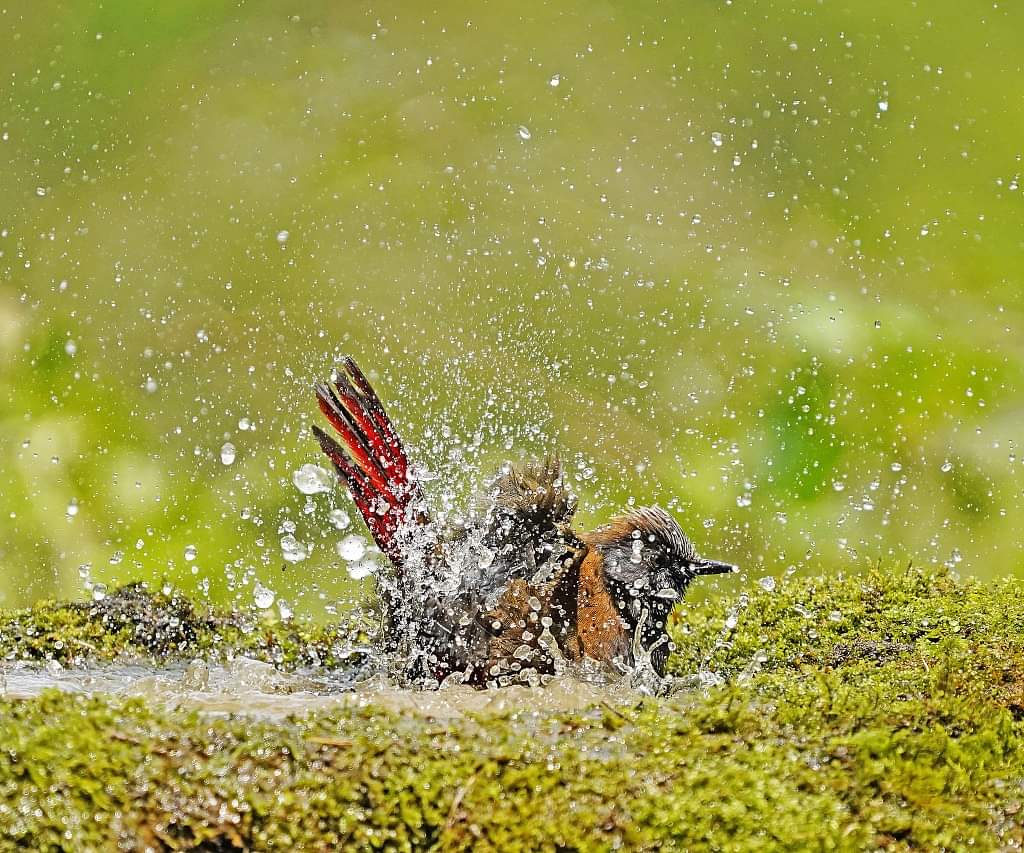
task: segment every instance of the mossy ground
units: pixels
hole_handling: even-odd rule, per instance
[[[352,665],[361,644],[354,644],[348,630],[336,625],[318,625],[298,620],[274,621],[254,612],[225,611],[196,604],[179,593],[150,592],[144,584],[130,584],[95,602],[42,602],[34,608],[0,612],[0,661],[55,661],[65,666],[130,657],[148,657],[157,659],[201,657],[215,659],[243,655],[284,667]]]
[[[771,592],[757,588],[736,601],[689,606],[679,621],[673,670],[685,682],[724,679],[724,683],[654,699],[616,699],[576,713],[520,712],[446,720],[397,715],[381,708],[351,708],[275,723],[243,717],[216,718],[129,701],[48,693],[34,700],[0,702],[0,846],[36,849],[189,849],[600,850],[604,849],[757,850],[769,849],[1012,850],[1024,845],[1024,583],[1009,580],[990,585],[912,571],[854,577],[787,581]],[[117,646],[91,624],[98,612],[53,607],[6,616],[0,623],[0,649],[18,657],[46,657],[46,643],[83,641],[108,658]],[[304,631],[328,661],[338,640],[319,629],[271,628],[245,632],[224,615],[204,614],[194,637],[181,640],[186,655],[260,637],[250,650],[300,648]],[[114,631],[136,651],[149,647],[114,618]]]

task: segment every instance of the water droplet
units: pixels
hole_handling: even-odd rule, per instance
[[[530,140],[532,135],[530,129],[522,125],[518,127],[518,133],[519,137],[523,140]]]
[[[877,105],[880,112],[887,112],[888,108],[889,108],[889,104],[887,100],[879,101]]]
[[[363,559],[348,564],[347,571],[349,577],[354,580],[361,580],[375,573],[377,567],[374,561],[370,559]]]
[[[122,561],[124,557],[124,552],[121,550],[117,550],[110,556],[109,563],[112,565],[119,565]]]
[[[280,616],[284,621],[292,618],[294,614],[294,611],[291,605],[286,601],[282,599],[277,602]]]
[[[774,577],[768,576],[764,576],[759,579],[758,583],[761,588],[767,592],[773,592],[776,588],[776,581]]]
[[[308,495],[332,491],[334,484],[334,479],[330,472],[315,464],[309,463],[303,465],[292,474],[292,482],[301,493]]]
[[[439,479],[439,475],[420,463],[412,463],[409,468],[410,477],[417,482],[427,482]]]
[[[519,645],[513,652],[513,657],[519,660],[529,660],[533,655],[533,649],[528,645],[524,643]]]
[[[241,431],[248,431],[254,429],[253,425],[250,419],[246,417],[242,417],[238,422],[238,429]]]
[[[96,583],[92,589],[92,597],[94,601],[100,601],[106,598],[107,594],[107,586],[102,583]]]
[[[74,517],[79,513],[79,508],[77,499],[72,498],[69,502],[66,508],[66,515],[70,518]]]
[[[276,595],[274,591],[264,586],[257,581],[254,586],[253,600],[257,608],[262,609],[267,609],[273,605],[276,597]]]
[[[337,544],[336,549],[339,556],[343,559],[350,562],[360,560],[365,554],[367,549],[366,540],[361,536],[353,534],[345,537]]]
[[[341,509],[333,509],[328,515],[328,519],[335,528],[341,530],[348,528],[351,523],[351,519],[348,513]]]
[[[893,472],[900,472],[902,469],[902,464],[898,462],[893,462],[890,467]]]
[[[77,349],[77,343],[73,340],[70,339],[65,342],[64,349],[67,355],[72,356],[76,355]]]
[[[553,88],[557,88],[560,85],[561,79],[560,75],[556,74],[551,77],[549,81],[549,85]]]
[[[184,559],[190,562],[195,560],[197,555],[197,549],[195,545],[190,544],[185,547],[184,552]]]
[[[715,148],[720,148],[723,143],[723,136],[720,132],[716,131],[710,134],[710,138],[712,143]]]
[[[837,492],[841,492],[845,490],[845,482],[837,480],[832,483],[833,490]]]
[[[940,470],[944,473],[949,473],[953,469],[953,465],[947,458],[941,466]]]
[[[289,533],[281,538],[280,543],[283,558],[288,562],[293,563],[297,563],[305,560],[308,555],[306,548],[303,544],[298,541],[294,535]]]
[[[38,197],[45,197],[48,191],[46,187],[37,186],[35,192]]]
[[[208,689],[210,672],[208,665],[201,659],[198,658],[191,661],[182,674],[181,683],[184,688],[188,690],[202,691]]]
[[[290,236],[289,231],[285,230],[281,230],[276,234],[276,239],[279,244],[283,244],[286,243]]]
[[[220,456],[222,464],[226,466],[233,464],[236,458],[236,447],[230,442],[226,442],[221,446]]]

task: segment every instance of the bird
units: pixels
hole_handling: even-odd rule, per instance
[[[738,571],[732,563],[701,558],[675,518],[659,506],[631,507],[593,531],[578,531],[572,524],[578,501],[567,486],[558,456],[500,468],[461,523],[442,524],[433,517],[421,481],[377,393],[352,357],[344,357],[328,381],[313,384],[318,405],[332,431],[313,424],[312,431],[391,567],[376,574],[381,609],[380,649],[405,683],[427,688],[459,683],[482,689],[518,684],[541,684],[575,666],[619,676],[642,669],[664,679],[672,644],[668,631],[669,614],[695,578]]]

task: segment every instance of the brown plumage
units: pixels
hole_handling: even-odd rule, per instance
[[[578,597],[579,604],[576,631],[579,645],[576,654],[600,661],[625,660],[629,649],[629,626],[620,615],[603,576],[601,551],[595,548],[589,552],[581,567]]]
[[[341,442],[314,425],[313,431],[351,494],[373,537],[395,570],[377,578],[384,613],[382,644],[408,680],[425,686],[455,679],[479,687],[538,681],[565,666],[590,659],[620,672],[645,664],[663,676],[670,647],[667,617],[694,576],[732,571],[734,566],[700,558],[674,518],[656,506],[629,510],[591,533],[578,533],[570,526],[577,502],[565,486],[557,458],[501,471],[479,502],[469,522],[454,531],[434,524],[401,442],[369,382],[351,359],[344,360],[332,383],[315,386],[319,404]]]

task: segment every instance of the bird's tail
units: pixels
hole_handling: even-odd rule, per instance
[[[346,357],[333,375],[331,383],[316,383],[315,389],[320,409],[336,432],[340,442],[315,424],[313,430],[323,451],[331,460],[341,478],[346,484],[376,543],[397,569],[401,569],[404,556],[404,531],[410,523],[424,523],[421,491],[411,474],[407,455],[379,398],[353,359]]]

